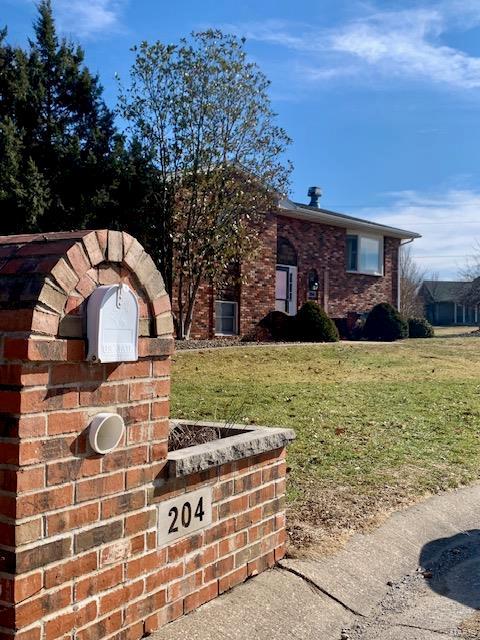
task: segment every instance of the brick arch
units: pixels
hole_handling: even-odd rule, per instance
[[[0,331],[14,331],[47,337],[76,338],[84,337],[84,321],[86,300],[95,287],[101,284],[128,283],[139,297],[141,312],[141,335],[145,337],[170,337],[173,329],[170,303],[162,277],[151,258],[138,241],[125,232],[105,230],[57,233],[35,234],[0,237]]]

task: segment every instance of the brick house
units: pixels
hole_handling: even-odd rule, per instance
[[[416,233],[380,224],[321,208],[317,203],[321,192],[317,187],[309,190],[311,200],[308,205],[293,202],[287,199],[280,201],[276,211],[266,214],[261,224],[259,249],[255,257],[242,263],[242,284],[217,293],[207,283],[200,289],[196,302],[191,337],[201,339],[223,336],[245,335],[269,312],[276,309],[293,316],[306,300],[316,300],[332,318],[344,318],[349,313],[364,313],[377,303],[388,302],[398,307],[400,298],[399,283],[399,250],[403,240],[410,241],[421,236]]]

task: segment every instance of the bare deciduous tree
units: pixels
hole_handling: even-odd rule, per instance
[[[174,302],[177,338],[189,338],[196,296],[202,282],[219,283],[247,255],[253,251],[257,240],[256,221],[275,205],[279,195],[285,192],[290,166],[282,157],[290,141],[283,129],[276,125],[267,91],[269,82],[255,64],[247,60],[243,40],[209,29],[175,45],[142,43],[136,50],[136,59],[131,70],[129,88],[121,93],[121,113],[129,123],[133,134],[152,158],[158,173],[157,218],[154,224],[158,246],[157,259]]]
[[[412,255],[410,246],[403,246],[400,250],[400,312],[406,317],[420,317],[424,316],[424,303],[419,295],[419,291],[423,281],[425,279],[426,273],[415,261]]]
[[[459,276],[461,280],[472,283],[470,287],[466,288],[461,302],[464,304],[474,306],[480,304],[480,241],[478,239],[473,246],[471,255],[467,259],[464,267],[459,270]]]

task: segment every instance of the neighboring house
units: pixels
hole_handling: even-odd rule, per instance
[[[423,300],[425,305],[425,316],[433,325],[477,325],[479,316],[478,311],[478,305],[472,303],[468,300],[472,287],[473,282],[451,281],[424,281],[420,289],[419,294]]]
[[[305,301],[313,300],[319,303],[331,317],[344,318],[349,313],[365,313],[379,302],[389,302],[397,307],[399,303],[399,247],[403,241],[421,237],[416,233],[395,228],[324,209],[318,206],[319,188],[310,188],[311,201],[309,205],[295,203],[287,199],[280,202],[277,211],[265,215],[259,234],[260,246],[255,256],[241,264],[242,284],[216,293],[211,286],[204,285],[198,293],[191,334],[191,338],[208,338],[218,335],[222,336],[243,335],[253,328],[267,313],[276,309],[293,316]]]

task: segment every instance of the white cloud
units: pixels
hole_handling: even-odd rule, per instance
[[[303,61],[304,80],[312,81],[333,79],[341,76],[366,74],[386,78],[394,77],[428,81],[455,88],[471,89],[480,87],[480,58],[445,44],[442,40],[451,28],[466,29],[480,25],[480,6],[477,0],[450,0],[436,4],[434,8],[419,8],[395,11],[378,11],[372,10],[358,18],[332,28],[315,27],[298,23],[294,25],[275,21],[267,21],[261,24],[253,23],[236,26],[235,30],[250,39],[264,42],[283,47],[296,52]]]
[[[415,240],[412,245],[412,254],[421,266],[429,272],[437,272],[441,279],[459,278],[459,271],[465,267],[470,257],[479,249],[474,248],[480,238],[480,221],[478,214],[480,207],[480,192],[466,189],[450,189],[440,194],[433,195],[412,191],[408,191],[392,194],[392,204],[388,207],[389,213],[382,216],[378,210],[365,209],[357,213],[362,217],[376,220],[385,224],[422,233],[422,238]]]
[[[81,37],[91,37],[106,33],[122,31],[122,26],[121,19],[124,6],[126,0],[54,0],[53,6],[60,30]]]

